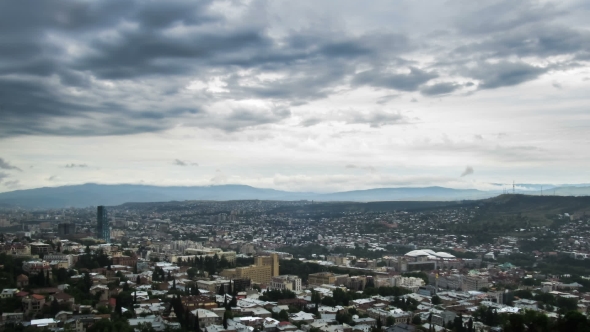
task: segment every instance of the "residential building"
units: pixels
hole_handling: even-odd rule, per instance
[[[260,256],[255,258],[255,264],[247,267],[240,267],[233,269],[227,269],[222,271],[220,275],[229,279],[238,279],[249,278],[255,283],[270,283],[272,277],[279,275],[279,262],[277,254],[272,254],[269,256]]]
[[[274,290],[282,290],[284,289],[296,292],[301,292],[301,279],[294,275],[281,275],[279,276],[273,277],[271,281],[270,288]]]

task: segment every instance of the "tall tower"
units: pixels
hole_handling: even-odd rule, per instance
[[[107,213],[107,209],[103,206],[98,206],[97,211],[97,238],[105,241],[105,243],[110,243],[110,230]]]

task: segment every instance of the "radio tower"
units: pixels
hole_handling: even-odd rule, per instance
[[[515,194],[515,183],[513,179],[513,194]]]

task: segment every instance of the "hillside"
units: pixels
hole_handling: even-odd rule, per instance
[[[465,190],[437,187],[415,188],[382,188],[356,191],[322,194],[303,192],[290,192],[271,189],[256,188],[244,185],[234,185],[171,187],[166,187],[139,185],[115,185],[85,184],[79,185],[13,191],[0,194],[0,206],[18,206],[28,208],[47,208],[84,207],[100,205],[114,206],[130,202],[160,202],[194,200],[216,200],[220,201],[235,200],[279,200],[290,201],[297,200],[365,202],[372,201],[450,201],[491,197],[496,193],[473,190]]]

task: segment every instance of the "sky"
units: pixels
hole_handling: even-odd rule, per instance
[[[175,1],[119,1],[40,1],[0,1],[0,192],[41,187],[89,183],[171,185],[202,185],[241,184],[292,191],[329,192],[371,188],[442,186],[454,188],[498,189],[509,183],[587,183],[590,173],[590,1],[482,1],[460,0],[434,1],[351,1],[347,0],[305,1]]]

